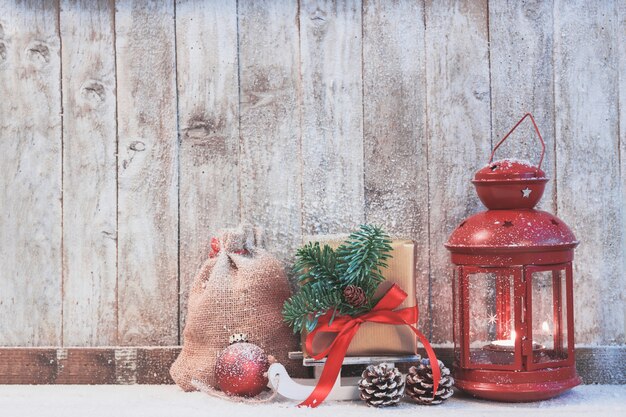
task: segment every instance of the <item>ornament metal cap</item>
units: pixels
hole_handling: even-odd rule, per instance
[[[248,342],[248,338],[247,334],[243,333],[235,333],[229,337],[229,344],[231,345],[237,343],[246,343]]]

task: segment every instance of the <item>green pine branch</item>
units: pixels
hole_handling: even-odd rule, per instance
[[[335,253],[331,247],[327,245],[322,246],[317,242],[307,244],[296,252],[296,261],[294,265],[294,271],[299,277],[300,283],[311,282],[325,282],[335,284],[339,284],[339,279],[336,273],[336,258]]]
[[[294,334],[307,328],[310,332],[317,323],[317,319],[328,311],[335,308],[341,303],[341,294],[331,287],[324,286],[320,281],[316,283],[310,283],[302,286],[298,292],[285,302],[282,313],[285,321],[288,324],[294,329]]]
[[[382,269],[387,267],[386,260],[390,258],[391,246],[389,237],[380,227],[369,225],[362,225],[359,230],[351,234],[346,241],[335,251],[327,245],[322,246],[318,243],[309,243],[297,251],[294,269],[302,286],[298,292],[285,302],[283,309],[284,320],[293,328],[295,332],[314,329],[320,316],[331,310],[338,314],[355,316],[370,310],[375,303],[374,295],[378,286],[383,280]],[[354,285],[362,288],[369,303],[360,307],[354,307],[343,300],[343,289],[349,285]]]
[[[384,279],[382,275],[382,268],[388,267],[386,260],[390,258],[391,245],[391,241],[386,233],[379,227],[371,225],[362,225],[359,231],[352,233],[346,242],[339,247],[336,251],[337,258],[342,260],[338,273],[341,278],[343,286],[354,285],[361,287],[365,292],[369,300],[372,298],[378,286]]]

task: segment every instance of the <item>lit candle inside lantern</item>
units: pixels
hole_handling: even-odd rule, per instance
[[[491,346],[499,348],[503,350],[513,350],[515,346],[516,334],[515,330],[512,330],[510,339],[506,340],[498,340],[491,342]]]
[[[550,332],[550,328],[546,320],[542,324],[542,329],[544,333],[549,334]]]
[[[490,343],[487,348],[494,350],[507,351],[514,351],[515,348],[516,334],[515,330],[512,330],[510,339],[501,340],[497,340]],[[532,344],[532,350],[536,351],[544,349],[544,346],[538,343],[534,342]],[[549,325],[545,321],[542,326],[544,330],[547,328],[549,332]]]

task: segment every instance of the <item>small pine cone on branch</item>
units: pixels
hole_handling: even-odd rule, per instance
[[[412,366],[409,370],[406,379],[406,394],[419,404],[428,405],[433,405],[441,403],[453,395],[453,388],[454,380],[450,374],[450,370],[440,361],[438,361],[441,377],[437,391],[433,397],[433,381],[432,368],[428,359],[422,359],[418,366]]]
[[[367,403],[368,406],[381,407],[397,404],[403,395],[404,391],[404,383],[402,375],[398,369],[388,364],[384,363],[379,365],[369,365],[363,372],[359,382],[360,398]]]
[[[356,308],[363,306],[367,301],[366,296],[364,290],[360,287],[353,285],[349,285],[344,288],[343,293],[345,301],[350,305]]]

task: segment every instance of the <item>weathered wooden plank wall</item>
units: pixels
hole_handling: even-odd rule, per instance
[[[239,174],[239,121],[237,17],[237,2],[232,0],[227,2],[205,2],[179,1],[176,5],[176,32],[177,44],[186,46],[177,49],[178,106],[180,151],[180,191],[179,254],[180,312],[186,311],[188,292],[194,274],[205,260],[211,235],[221,228],[236,226],[240,219]],[[181,331],[184,326],[185,314],[180,314]]]
[[[62,188],[62,137],[61,62],[58,8],[49,2],[29,2],[18,5],[3,1],[0,5],[0,124],[0,164],[2,196],[0,202],[0,235],[6,243],[0,244],[0,337],[4,345],[59,345],[62,341]]]
[[[266,227],[265,240],[280,258],[287,259],[295,246],[300,243],[302,224],[302,165],[299,157],[301,150],[301,117],[300,102],[301,96],[299,62],[298,4],[285,0],[243,0],[238,2],[239,54],[240,167],[238,179],[240,184],[240,217]],[[219,189],[213,198],[220,198]]]
[[[126,345],[174,344],[178,342],[178,157],[174,1],[127,0],[116,3],[115,28],[117,80],[118,146],[118,282],[118,343]]]
[[[618,102],[622,105],[619,106],[618,139],[619,170],[621,179],[622,201],[617,205],[621,207],[622,225],[626,222],[626,122],[626,84],[624,76],[626,73],[626,42],[623,40],[626,39],[626,2],[620,2],[618,6],[617,21],[618,19],[617,37],[622,40],[618,44],[618,49],[619,65],[618,69],[620,77]],[[621,250],[620,264],[617,268],[617,273],[621,273],[622,278],[626,270],[626,257],[624,254],[626,251],[626,233],[623,232],[615,237]],[[616,298],[616,304],[624,303],[624,286],[621,282],[618,288],[621,288],[622,295],[622,299]],[[593,334],[592,338],[596,338]],[[618,342],[625,342],[622,340]]]
[[[84,1],[62,1],[60,16],[60,31],[63,42],[62,54],[63,146],[63,343],[72,346],[113,345],[117,343],[117,247],[116,243],[117,219],[117,164],[115,45],[113,5],[107,1]]]
[[[363,149],[362,33],[361,14],[361,0],[352,0],[337,2],[330,0],[306,0],[301,2],[299,15],[300,35],[300,74],[302,82],[302,102],[300,111],[302,119],[301,140],[302,182],[302,226],[304,234],[316,234],[341,233],[364,222]]]
[[[432,325],[432,338],[435,343],[449,341],[452,333],[452,292],[448,253],[441,249],[450,234],[463,218],[479,210],[481,206],[469,181],[476,168],[485,164],[490,147],[489,52],[488,9],[486,1],[467,0],[460,2],[426,2],[426,62],[428,137],[428,167],[430,218],[430,261]]]
[[[577,341],[584,344],[626,344],[626,166],[621,156],[626,152],[626,7],[623,1],[585,2],[560,1],[380,0],[222,0],[18,1],[0,0],[0,237],[0,346],[49,346],[166,345],[179,344],[190,281],[207,252],[211,234],[246,219],[265,227],[267,246],[288,263],[296,246],[308,234],[346,232],[362,221],[381,223],[398,236],[414,238],[418,245],[418,284],[422,326],[438,344],[451,339],[451,294],[448,255],[442,244],[460,220],[482,208],[469,181],[474,171],[485,163],[493,145],[526,110],[534,113],[548,145],[544,167],[552,179],[541,207],[563,216],[582,240],[575,260]],[[498,153],[535,160],[539,156],[531,131],[526,128]]]
[[[563,219],[574,219],[572,226],[582,240],[574,268],[578,289],[578,302],[574,307],[579,342],[590,343],[596,340],[615,341],[624,338],[624,279],[626,272],[623,267],[623,260],[626,255],[624,244],[624,219],[623,190],[620,179],[620,157],[618,82],[618,44],[616,4],[611,2],[592,3],[563,1],[557,3],[558,12],[555,17],[555,32],[560,34],[555,39],[555,128],[557,164],[557,211]],[[616,306],[621,314],[614,314]]]
[[[424,42],[424,7],[422,3],[409,0],[403,0],[391,9],[385,0],[366,0],[363,6],[363,56],[368,58],[363,61],[363,125],[365,216],[367,221],[376,224],[384,224],[390,233],[412,237],[417,243],[416,288],[429,289],[429,253],[428,146],[426,134],[426,80],[424,76],[425,54]],[[419,326],[423,329],[430,329],[429,291],[423,290],[417,293],[418,304],[421,308]]]

